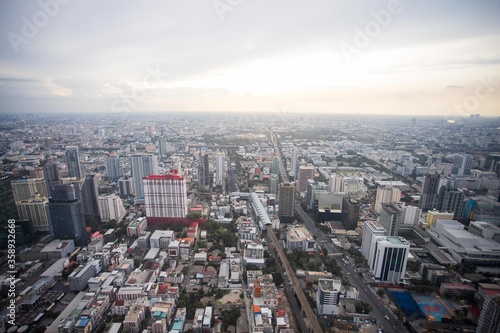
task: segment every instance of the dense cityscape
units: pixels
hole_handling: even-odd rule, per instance
[[[469,116],[399,116],[304,114],[282,112],[245,114],[227,113],[129,113],[119,114],[0,114],[0,160],[1,332],[113,333],[248,332],[282,333],[299,332],[498,332],[500,327],[500,118]]]

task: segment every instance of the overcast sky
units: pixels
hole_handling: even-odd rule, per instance
[[[484,116],[500,116],[500,1],[424,0],[420,1],[236,0],[159,1],[89,0],[42,0],[38,1],[0,1],[0,113],[171,111],[297,112],[343,113],[462,116],[477,112]]]

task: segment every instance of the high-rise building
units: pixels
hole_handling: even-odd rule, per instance
[[[278,193],[279,178],[278,175],[274,174],[270,174],[272,175],[269,178],[269,193],[275,195],[279,194]]]
[[[33,226],[33,231],[40,231],[44,232],[49,231],[49,227],[48,218],[46,210],[46,204],[48,203],[48,199],[45,197],[41,197],[38,195],[33,198],[16,202],[16,205],[19,217],[22,220],[30,220]]]
[[[239,172],[236,168],[236,164],[234,163],[228,163],[228,190],[230,193],[238,191],[239,187],[238,182],[238,176]]]
[[[500,177],[500,153],[493,153],[495,154],[490,154],[486,157],[484,165],[484,170],[487,171],[495,172],[497,175],[497,177]]]
[[[315,167],[313,166],[300,166],[298,172],[298,188],[297,188],[299,193],[306,192],[307,190],[308,180],[310,179],[314,179],[314,175]]]
[[[66,157],[69,175],[69,177],[75,177],[80,178],[82,177],[82,173],[79,158],[79,151],[78,146],[67,146],[66,149]]]
[[[341,220],[346,230],[355,230],[357,227],[359,219],[359,203],[354,198],[344,197],[342,207]]]
[[[109,195],[100,196],[98,201],[99,205],[99,210],[102,222],[108,222],[113,219],[120,222],[123,217],[126,213],[122,200],[114,194]]]
[[[402,224],[407,226],[414,225],[412,226],[416,226],[419,224],[421,215],[421,209],[415,206],[405,206],[404,209],[404,215]]]
[[[404,215],[404,204],[393,202],[391,203],[383,203],[381,209],[379,222],[386,230],[386,236],[398,236],[399,226],[403,223]]]
[[[291,169],[294,179],[296,180],[298,176],[298,155],[297,148],[295,147],[293,147],[291,157]]]
[[[458,175],[470,175],[473,164],[473,159],[472,155],[468,154],[455,154],[453,158],[453,162],[452,173]]]
[[[47,205],[47,213],[49,220],[50,231],[53,238],[62,239],[73,239],[76,245],[82,246],[87,244],[88,240],[88,235],[85,228],[85,221],[83,211],[83,205],[78,195],[77,186],[74,184],[68,183],[66,184],[58,184],[54,185],[53,196],[49,199],[49,203]]]
[[[341,176],[335,173],[334,173],[330,175],[329,180],[329,191],[332,192],[343,192],[343,176]]]
[[[198,165],[198,185],[200,189],[204,189],[206,185],[205,170],[204,155],[201,155],[200,158]]]
[[[132,172],[135,197],[138,198],[144,198],[144,192],[142,180],[146,176],[159,174],[158,158],[154,155],[137,155],[132,157],[131,158],[131,164]]]
[[[318,183],[313,180],[309,180],[308,183],[308,189],[306,195],[306,203],[309,210],[313,210],[316,211],[317,209],[316,205],[317,201],[317,195],[320,193],[324,193],[328,191],[328,186],[326,183],[322,182],[318,182]]]
[[[341,295],[341,289],[342,285],[340,280],[328,279],[324,279],[320,278],[318,281],[318,288],[316,294],[316,306],[318,314],[325,315],[332,315],[339,314],[340,310],[339,306]]]
[[[121,177],[123,176],[123,173],[119,158],[116,154],[117,153],[112,153],[107,157],[106,158],[106,165],[108,178],[112,181],[116,181]]]
[[[198,186],[200,190],[205,190],[209,189],[211,182],[209,170],[209,163],[208,154],[206,153],[201,153],[198,164]]]
[[[483,305],[477,327],[476,333],[500,333],[500,295],[497,294],[492,296],[486,296]]]
[[[122,198],[126,198],[130,196],[134,193],[133,186],[133,178],[129,177],[123,177],[118,180],[118,183],[119,193]]]
[[[442,186],[439,191],[439,195],[437,209],[441,211],[447,211],[454,212],[453,219],[458,220],[463,220],[465,217],[465,196],[462,190],[458,189],[454,189],[450,186]]]
[[[146,215],[148,219],[178,217],[185,218],[188,212],[186,182],[184,178],[176,174],[169,174],[167,175],[150,175],[143,178],[144,195],[145,203]]]
[[[284,183],[280,185],[279,200],[279,218],[281,223],[293,223],[294,219],[295,192],[295,185],[288,183]]]
[[[85,176],[80,184],[82,184],[81,191],[81,197],[83,206],[83,210],[85,215],[89,215],[92,219],[96,221],[100,221],[100,216],[98,200],[99,195],[98,192],[98,183],[95,174],[90,174]]]
[[[203,160],[205,175],[205,186],[210,186],[210,171],[209,158],[208,153],[205,153],[205,155],[203,155]]]
[[[167,138],[163,136],[162,135],[159,139],[158,146],[159,156],[162,157],[166,156],[167,154]]]
[[[375,279],[382,282],[396,283],[402,281],[405,275],[408,255],[409,253],[410,245],[408,241],[402,237],[394,237],[378,236],[374,238],[374,246],[372,258],[369,264]]]
[[[279,173],[279,159],[276,155],[273,159],[272,163],[271,170],[270,170],[272,174],[274,174],[278,175]]]
[[[381,204],[383,203],[400,202],[401,198],[401,192],[399,188],[390,186],[382,186],[377,188],[377,191],[375,205],[375,211],[380,214],[381,208]]]
[[[221,186],[222,188],[223,193],[225,192],[226,172],[226,165],[225,156],[223,155],[218,155],[216,159],[216,167],[215,182],[214,186]]]
[[[372,244],[374,247],[374,240],[376,236],[384,236],[386,231],[384,227],[381,226],[378,222],[374,221],[365,221],[362,238],[362,242],[361,251],[366,260],[369,262],[371,261],[371,257],[373,253]]]
[[[15,202],[23,200],[27,200],[33,198],[37,194],[43,197],[47,197],[47,192],[45,180],[41,178],[36,178],[34,179],[25,179],[15,180],[11,181],[11,186]]]
[[[437,208],[438,198],[438,194],[440,179],[440,173],[435,173],[433,174],[429,174],[425,175],[423,184],[421,192],[420,204],[420,208],[425,212],[431,209]]]
[[[58,170],[57,166],[54,162],[49,160],[43,167],[44,178],[46,186],[47,194],[48,198],[52,196],[52,186],[57,183],[58,183],[60,179]]]

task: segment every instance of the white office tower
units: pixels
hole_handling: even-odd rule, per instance
[[[376,236],[374,239],[374,243],[373,254],[369,265],[376,281],[395,283],[401,282],[405,275],[408,255],[409,253],[410,245],[408,241],[402,237],[396,237]]]
[[[341,281],[332,279],[321,279],[321,277],[318,281],[318,288],[316,294],[316,303],[318,314],[325,315],[332,315],[339,314],[340,310],[339,303],[341,295]]]
[[[416,206],[405,206],[404,208],[404,212],[403,225],[408,226],[412,226],[410,225],[416,226],[418,225],[420,220],[422,210]]]
[[[334,173],[330,175],[329,180],[329,191],[332,192],[343,192],[343,176],[341,176],[335,173]]]
[[[377,188],[377,192],[375,206],[375,211],[380,214],[381,208],[381,204],[383,203],[400,202],[401,198],[401,193],[400,189],[395,187],[390,186],[387,186],[383,187],[379,187]]]
[[[226,169],[225,156],[223,155],[218,155],[216,158],[216,164],[215,185],[219,185],[223,187],[222,188],[223,192],[225,192],[225,181]]]
[[[167,175],[150,175],[143,178],[144,195],[146,212],[146,216],[148,220],[154,221],[156,217],[157,219],[175,217],[185,218],[188,212],[186,183],[185,179],[179,175],[175,174],[169,174]]]
[[[100,196],[98,202],[99,213],[102,222],[107,222],[113,219],[119,222],[123,218],[126,213],[123,203],[119,196],[114,194],[110,195]]]
[[[386,231],[384,227],[383,227],[375,221],[365,221],[362,237],[362,242],[361,251],[366,260],[370,263],[370,256],[372,252],[371,248],[374,243],[375,236],[384,236]]]
[[[144,198],[144,191],[142,181],[143,177],[151,175],[155,175],[159,174],[158,157],[155,155],[139,155],[131,157],[131,161],[133,181],[134,193],[136,198]]]

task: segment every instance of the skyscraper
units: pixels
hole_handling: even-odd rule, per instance
[[[419,224],[421,215],[421,209],[415,206],[405,206],[404,209],[404,213],[403,224],[406,225],[411,225],[416,226]]]
[[[300,193],[305,192],[307,191],[308,181],[310,179],[314,179],[314,175],[315,167],[313,166],[300,166],[298,172],[298,192]]]
[[[59,182],[60,178],[59,179],[59,174],[57,166],[54,162],[49,160],[43,167],[43,171],[45,183],[46,184],[47,196],[50,197],[52,196],[52,189],[53,185]]]
[[[403,204],[399,203],[391,202],[393,203],[383,203],[381,209],[379,222],[386,230],[386,236],[398,236],[399,226],[403,223],[404,215],[404,208]]]
[[[134,193],[133,186],[133,179],[130,177],[123,177],[118,180],[119,191],[120,197],[125,198],[130,196]]]
[[[167,138],[163,136],[162,135],[159,139],[158,146],[158,150],[160,158],[161,157],[163,157],[167,155]]]
[[[375,211],[380,214],[381,208],[381,204],[383,203],[400,202],[401,198],[401,193],[400,189],[395,187],[389,186],[381,186],[377,188],[377,191],[375,205]]]
[[[118,157],[116,153],[112,153],[107,157],[106,158],[106,166],[108,177],[111,181],[116,181],[121,177],[123,176],[123,173],[121,165]]]
[[[492,296],[486,296],[483,305],[477,327],[476,333],[500,333],[500,293]]]
[[[293,223],[294,219],[295,192],[295,185],[288,183],[284,183],[280,185],[279,198],[279,218],[281,223]]]
[[[462,190],[458,189],[454,189],[450,186],[442,186],[439,191],[439,196],[437,208],[440,211],[454,212],[453,219],[458,220],[463,220],[465,217],[465,196]]]
[[[470,175],[473,163],[473,159],[472,155],[468,154],[455,154],[453,158],[453,162],[452,173],[458,175]]]
[[[127,213],[120,198],[114,194],[106,195],[100,196],[98,200],[99,210],[102,222],[107,222],[113,219],[119,222],[123,217]]]
[[[82,176],[81,168],[79,158],[79,151],[78,146],[67,146],[66,149],[66,156],[69,175],[69,177],[74,177],[81,178]]]
[[[276,174],[272,174],[269,178],[269,193],[275,195],[279,194],[278,193],[278,190],[279,178]]]
[[[341,220],[346,230],[355,230],[357,227],[359,219],[359,203],[354,199],[348,197],[344,197],[342,207]]]
[[[134,191],[136,199],[144,198],[144,192],[142,180],[146,176],[159,174],[158,159],[156,155],[137,155],[132,157],[131,158],[132,175],[133,177]]]
[[[291,157],[291,169],[294,179],[296,180],[298,176],[298,157],[297,148],[295,147],[293,147]]]
[[[374,240],[376,236],[384,236],[386,231],[384,227],[381,226],[378,222],[374,221],[365,221],[362,237],[362,242],[361,251],[366,260],[370,263],[373,252],[372,245],[374,248]]]
[[[226,174],[226,168],[225,166],[226,164],[224,155],[218,155],[216,159],[216,186],[222,186],[222,190],[223,194],[225,192]]]
[[[206,185],[205,170],[204,157],[202,154],[198,163],[198,185],[200,189],[204,189]]]
[[[143,178],[144,196],[146,213],[147,219],[152,221],[156,220],[161,221],[161,218],[179,217],[182,218],[186,217],[188,212],[186,183],[184,178],[176,174],[169,174],[167,175],[150,175]]]
[[[83,246],[87,244],[88,240],[88,235],[85,229],[85,222],[82,202],[79,198],[75,184],[57,184],[54,186],[53,195],[49,200],[47,207],[47,213],[49,220],[49,225],[51,234],[54,238],[67,239],[74,239],[76,245]]]
[[[369,262],[370,268],[376,280],[384,282],[396,283],[401,281],[405,275],[408,255],[409,253],[410,245],[408,241],[402,237],[394,237],[378,236],[374,238],[374,251],[371,262]]]
[[[209,157],[207,151],[204,156],[203,154],[203,160],[205,176],[205,187],[210,187],[210,180]]]
[[[425,212],[429,210],[437,207],[438,199],[438,194],[440,179],[440,174],[435,173],[433,174],[429,174],[425,175],[421,193],[420,204],[420,208]]]
[[[332,192],[343,192],[343,176],[341,176],[335,173],[334,173],[329,176],[329,191]]]
[[[238,182],[238,176],[239,172],[236,168],[236,164],[234,163],[228,163],[228,191],[230,192],[234,192],[238,191],[239,187]]]
[[[96,178],[94,174],[89,174],[84,177],[83,182],[84,183],[80,182],[81,186],[81,197],[83,206],[83,210],[85,215],[89,215],[92,219],[96,221],[100,221],[100,216],[98,200],[99,195],[98,192],[98,183]]]
[[[273,159],[271,169],[271,173],[274,174],[278,175],[279,173],[279,159],[276,155]]]

